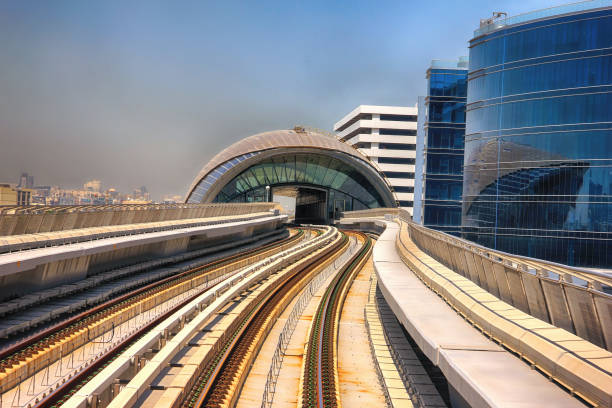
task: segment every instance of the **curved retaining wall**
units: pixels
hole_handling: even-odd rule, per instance
[[[393,229],[395,252],[408,267],[402,275],[385,272],[386,264],[374,261],[381,281],[381,289],[393,310],[414,338],[429,339],[419,345],[428,357],[441,368],[451,385],[473,406],[503,406],[521,401],[526,406],[572,406],[580,403],[564,392],[556,383],[596,406],[612,406],[612,353],[574,335],[527,314],[494,296],[467,278],[449,269],[425,253],[412,241],[405,223],[401,229],[394,223]],[[431,311],[439,301],[445,303],[446,316],[432,316]],[[418,278],[421,290],[417,292],[407,291],[406,282]],[[427,297],[422,291],[428,292],[430,298],[415,302],[414,297]],[[496,380],[503,378],[504,387]],[[463,324],[461,329],[457,323],[457,319]],[[529,364],[538,370],[531,370]]]

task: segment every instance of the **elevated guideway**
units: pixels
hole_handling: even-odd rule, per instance
[[[10,348],[0,350],[0,406],[49,406],[71,395],[70,391],[80,387],[91,375],[115,360],[118,353],[131,346],[152,328],[179,310],[184,310],[189,316],[194,310],[183,308],[195,299],[213,299],[230,288],[237,280],[231,280],[235,275],[255,263],[267,265],[270,258],[291,249],[303,241],[303,231],[291,230],[290,237],[280,240],[272,236],[272,242],[249,247],[206,263],[180,271],[176,270],[164,279],[131,290],[100,305],[95,306],[45,329],[38,335],[27,338]],[[147,352],[158,347],[184,325],[186,316],[182,313],[178,318],[168,320],[166,325],[148,339],[152,342],[145,342],[144,357],[149,358]],[[134,369],[133,363],[119,368]],[[136,367],[144,366],[137,357]],[[113,382],[117,377],[112,376],[109,381]]]
[[[524,259],[475,246],[463,240],[421,227],[411,222],[407,212],[380,209],[346,214],[339,224],[352,228],[364,223],[385,228],[373,249],[373,259],[380,290],[398,320],[428,359],[440,369],[448,381],[452,401],[459,406],[463,403],[472,406],[509,406],[518,405],[529,407],[612,406],[612,355],[609,351],[611,296],[604,291],[608,288],[606,276],[535,260]],[[557,320],[559,310],[565,310],[569,325],[562,327]]]
[[[53,212],[40,214],[20,213],[7,215],[8,208],[0,210],[0,229],[10,233],[32,230],[38,232],[26,234],[0,236],[0,287],[4,288],[0,296],[0,301],[24,295],[36,290],[41,290],[79,281],[116,268],[154,259],[171,256],[212,246],[248,238],[254,235],[279,229],[288,218],[275,210],[273,203],[216,205],[212,204],[187,205],[183,208],[157,208],[110,210],[93,206],[87,211],[72,213]],[[43,232],[53,226],[54,230]]]

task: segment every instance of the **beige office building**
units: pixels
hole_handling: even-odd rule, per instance
[[[391,186],[399,206],[405,208],[412,213],[414,196],[414,182],[416,147],[417,117],[418,113],[417,107],[382,106],[360,105],[335,124],[334,129],[339,139],[355,147],[372,161],[377,168],[383,173]]]

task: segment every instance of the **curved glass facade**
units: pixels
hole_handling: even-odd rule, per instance
[[[601,9],[560,16],[504,27],[471,40],[470,45],[462,218],[462,233],[465,238],[495,249],[572,265],[609,268],[612,262],[612,8]]]
[[[249,202],[265,200],[265,187],[296,186],[313,187],[327,191],[328,197],[328,210],[330,217],[333,212],[332,207],[337,200],[343,200],[345,204],[344,211],[384,207],[384,201],[371,184],[357,169],[332,156],[313,154],[286,153],[264,159],[249,167],[225,184],[213,202]]]

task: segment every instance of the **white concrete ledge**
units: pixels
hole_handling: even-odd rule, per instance
[[[422,283],[400,258],[394,245],[400,226],[393,222],[385,221],[387,227],[375,245],[373,251],[373,259],[380,289],[387,302],[400,322],[428,358],[441,369],[449,383],[472,407],[584,407],[581,403],[507,351],[488,339],[461,317],[439,297]]]
[[[0,254],[0,277],[33,269],[42,264],[69,259],[136,246],[155,243],[197,235],[204,235],[211,237],[228,235],[239,232],[245,229],[273,223],[281,223],[287,220],[287,215],[259,217],[245,215],[242,220],[224,223],[141,234],[109,238],[86,242],[53,247],[35,249],[11,253]]]

